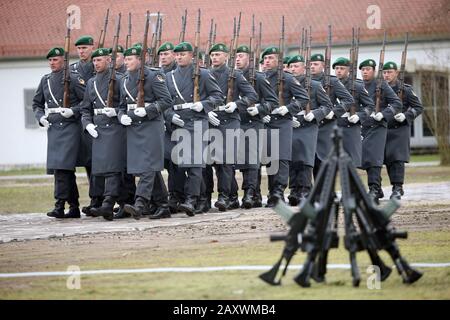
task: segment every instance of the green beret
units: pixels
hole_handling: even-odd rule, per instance
[[[310,62],[311,61],[320,61],[324,62],[325,61],[324,56],[323,54],[314,54],[312,55],[311,56]]]
[[[291,57],[290,58],[287,62],[288,66],[293,63],[302,62],[304,63],[305,61],[304,57],[300,55],[295,55]]]
[[[246,45],[242,45],[238,47],[236,51],[236,53],[250,53],[250,48]]]
[[[88,35],[84,35],[86,36],[82,36],[76,40],[78,41],[75,42],[75,46],[86,45],[94,45],[94,41],[93,37],[92,37]]]
[[[288,64],[289,59],[290,61],[291,56],[284,56],[283,59],[283,64]]]
[[[121,45],[117,45],[117,53],[124,53],[124,49]],[[112,54],[113,48],[109,48],[110,54]]]
[[[223,52],[227,53],[229,52],[227,46],[225,44],[221,43],[216,43],[218,44],[215,44],[210,48],[209,53],[210,55],[213,52]]]
[[[182,42],[180,43],[174,47],[174,52],[181,52],[188,51],[193,52],[193,48],[191,44],[188,42]]]
[[[135,46],[131,47],[126,50],[125,49],[124,56],[129,56],[133,55],[140,56],[141,54],[142,48],[140,47],[133,47]]]
[[[108,56],[111,53],[109,48],[98,48],[92,53],[91,57],[92,59],[96,57],[104,56]]]
[[[136,43],[132,45],[132,47],[139,48],[141,48],[142,50],[143,44],[139,42],[140,43]]]
[[[273,47],[269,47],[265,49],[262,53],[261,57],[262,61],[266,55],[273,54],[278,54],[280,53],[279,48],[272,46]]]
[[[158,48],[157,52],[158,56],[160,52],[168,51],[170,50],[174,50],[174,45],[170,42],[166,42],[164,43]]]
[[[383,66],[382,70],[391,70],[389,69],[397,70],[398,68],[396,63],[394,62],[389,61],[389,62],[384,63]]]
[[[364,67],[373,67],[375,70],[376,64],[376,62],[372,59],[367,59],[363,61],[359,64],[359,70],[360,70]]]
[[[342,57],[338,57],[332,65],[332,68],[335,69],[335,66],[350,66],[350,60],[346,58]]]
[[[46,59],[48,59],[52,57],[63,56],[65,52],[63,48],[57,47],[55,47],[51,49],[47,52]]]

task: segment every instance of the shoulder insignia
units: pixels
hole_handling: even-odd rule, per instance
[[[165,82],[165,77],[161,74],[157,74],[156,77],[160,82]]]
[[[80,77],[78,77],[78,80],[80,84],[85,85],[85,83],[84,79],[83,79]]]

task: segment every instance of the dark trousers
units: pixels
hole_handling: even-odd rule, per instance
[[[125,172],[123,172],[121,176],[122,184],[122,188],[121,188],[118,202],[120,203],[124,203],[133,204],[135,196],[136,190],[135,177],[132,175]]]
[[[105,189],[105,177],[102,175],[94,175],[90,174],[89,179],[89,196],[91,199],[95,197],[102,197]]]
[[[55,199],[60,200],[65,200],[72,206],[78,207],[79,205],[78,198],[79,200],[79,195],[78,188],[76,182],[76,177],[74,171],[67,170],[63,170],[55,169],[54,172],[54,195]]]
[[[169,193],[173,194],[174,193],[179,195],[183,195],[184,191],[184,187],[186,178],[183,170],[180,170],[180,168],[170,160],[166,159],[164,161],[164,166],[168,172],[168,185],[167,185]]]
[[[155,176],[156,178],[157,172],[155,171],[148,171],[150,172],[145,172],[138,175],[140,179],[139,178],[138,184],[136,190],[136,197],[141,197],[147,200],[148,201],[150,201],[152,194],[155,181]]]
[[[212,194],[214,189],[213,166],[215,170],[217,178],[217,185],[218,193],[222,194],[228,197],[232,194],[232,188],[234,173],[234,169],[233,165],[229,164],[216,164],[212,165],[207,165],[203,172],[203,178],[205,186],[204,186],[206,194]]]
[[[309,192],[311,189],[312,183],[313,167],[299,163],[290,163],[289,176],[289,188],[293,191],[299,192],[304,191]]]
[[[119,197],[121,193],[121,189],[123,188],[122,179],[122,173],[118,172],[120,173],[112,173],[103,175],[105,188],[104,189],[103,196],[108,196],[117,198]]]
[[[313,173],[314,179],[318,179],[317,178],[320,168],[322,161],[317,157],[317,153],[315,156],[315,161],[313,169]]]
[[[160,205],[162,204],[166,204],[168,201],[168,194],[166,186],[161,172],[157,172],[156,176],[155,177],[152,195],[152,201],[156,204]]]
[[[401,161],[396,161],[386,165],[390,181],[392,185],[397,184],[403,185],[404,181],[405,171],[405,163]]]
[[[184,168],[178,167],[178,168],[183,174],[185,176],[184,193],[187,196],[196,197],[200,195],[202,181],[203,179],[202,170],[204,170],[200,167],[192,167]]]
[[[246,191],[250,189],[254,191],[257,189],[258,181],[258,169],[243,169],[239,171],[241,171],[243,176],[242,189],[242,190]]]
[[[287,160],[278,160],[279,164],[278,172],[276,174],[272,175],[268,175],[269,194],[273,194],[275,192],[279,192],[283,193],[286,188],[288,184],[289,174],[289,161]]]
[[[378,186],[376,187],[381,187],[381,167],[368,167],[370,168],[366,169],[368,177],[368,184],[369,186],[374,185]]]

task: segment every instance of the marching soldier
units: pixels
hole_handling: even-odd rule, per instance
[[[174,132],[175,136],[178,134],[189,133],[191,138],[190,149],[185,151],[182,156],[173,154],[175,150],[171,150],[171,154],[176,158],[171,160],[174,160],[178,166],[187,176],[184,187],[185,201],[179,205],[180,209],[190,216],[195,216],[197,200],[200,195],[202,179],[202,169],[205,168],[205,162],[203,158],[203,152],[206,147],[206,141],[193,141],[195,136],[203,135],[208,127],[208,114],[213,111],[214,107],[223,104],[223,95],[218,85],[216,80],[207,69],[200,68],[198,88],[194,86],[195,81],[193,79],[196,69],[193,63],[193,48],[191,44],[187,42],[182,42],[173,48],[176,56],[177,65],[176,69],[166,74],[166,79],[168,88],[173,100],[174,104],[172,108],[167,110],[165,118],[171,120],[171,128]],[[194,90],[198,90],[200,101],[194,102]],[[176,144],[172,142],[172,147]]]
[[[127,70],[124,61],[124,50],[123,46],[119,45],[117,47],[116,65],[115,67],[117,72],[121,73],[123,75],[125,74]],[[112,52],[112,48],[111,47],[110,52]]]
[[[164,157],[164,126],[162,114],[172,103],[165,81],[165,76],[157,69],[144,67],[144,107],[137,106],[139,88],[141,61],[140,55],[142,48],[131,47],[125,51],[124,56],[128,71],[121,84],[121,101],[118,118],[123,125],[127,127],[127,172],[139,177],[134,205],[125,204],[124,211],[138,219],[147,212],[157,174],[163,169]],[[165,211],[166,215],[149,218],[157,218],[170,217],[170,213]]]
[[[319,81],[312,80],[310,90],[310,112],[306,114],[304,108],[298,113],[293,118],[292,124],[293,128],[292,151],[292,160],[289,173],[289,186],[291,190],[288,198],[290,206],[295,206],[299,204],[301,200],[309,195],[312,184],[312,179],[317,143],[317,138],[319,130],[319,123],[332,110],[332,104],[322,85]],[[294,55],[288,62],[289,67],[292,74],[301,84],[306,90],[305,62],[304,57],[300,55]]]
[[[41,80],[35,94],[32,107],[39,125],[46,128],[48,141],[47,150],[47,171],[53,173],[55,181],[54,196],[56,201],[54,210],[47,213],[48,217],[63,218],[80,218],[80,213],[78,200],[79,196],[75,175],[75,169],[80,148],[80,140],[81,128],[79,124],[80,110],[79,105],[83,98],[84,88],[84,83],[77,73],[70,71],[70,83],[69,90],[70,108],[63,108],[64,82],[64,49],[55,47],[50,50],[46,56],[52,73],[44,75]],[[70,207],[69,211],[65,216],[64,212],[65,202],[69,203]],[[48,113],[44,112],[47,104]]]
[[[116,73],[116,79],[114,86],[113,107],[108,107],[109,84],[112,74],[110,67],[111,59],[109,55],[111,50],[105,48],[99,48],[93,52],[92,59],[95,69],[96,75],[88,81],[81,109],[82,113],[82,120],[83,128],[93,137],[92,154],[92,170],[91,174],[94,176],[101,176],[105,181],[105,186],[103,194],[104,199],[100,208],[91,208],[91,212],[93,216],[102,216],[107,220],[113,220],[113,208],[119,197],[121,192],[122,182],[122,177],[126,164],[126,134],[125,129],[119,121],[117,117],[118,109],[120,101],[120,87],[121,75]],[[123,207],[123,203],[119,203]]]
[[[311,57],[311,69],[312,79],[321,82],[323,87],[328,92],[333,108],[325,118],[320,121],[316,154],[316,158],[314,168],[314,176],[316,177],[319,171],[321,162],[326,159],[332,148],[333,142],[331,138],[330,139],[337,118],[342,116],[346,111],[347,113],[354,102],[354,99],[341,82],[334,76],[330,76],[330,83],[328,89],[326,85],[326,76],[324,72],[325,64],[325,59],[323,54],[313,54]]]
[[[225,211],[229,207],[231,195],[232,180],[234,176],[234,169],[233,165],[237,163],[238,149],[238,141],[233,140],[232,144],[227,144],[227,136],[240,129],[240,113],[247,113],[247,108],[252,107],[258,99],[255,90],[243,75],[240,70],[231,69],[227,66],[226,62],[228,58],[228,49],[226,45],[219,43],[212,46],[209,52],[212,66],[211,72],[216,79],[223,94],[223,98],[226,99],[228,92],[228,82],[231,70],[233,70],[234,84],[232,101],[224,105],[220,105],[215,108],[214,112],[208,113],[210,128],[218,128],[222,134],[224,143],[221,155],[216,154],[212,159],[216,163],[215,167],[218,180],[218,201],[213,205],[221,211]],[[231,152],[232,148],[234,155],[233,163],[230,163],[226,158],[227,153]]]
[[[380,112],[373,112],[362,124],[362,168],[367,171],[368,178],[369,194],[375,203],[378,203],[379,199],[384,197],[381,185],[381,173],[384,157],[387,133],[387,122],[393,120],[395,115],[401,111],[402,107],[401,102],[393,90],[386,81],[382,81],[381,86]],[[365,87],[375,104],[376,102],[376,93],[377,81],[375,74],[376,62],[372,59],[367,59],[360,63],[359,68],[361,71]]]
[[[164,73],[166,73],[176,69],[176,63],[174,51],[174,45],[170,42],[164,42],[158,49],[157,53],[159,56],[159,61],[163,70]]]
[[[357,79],[355,85],[355,93],[354,97],[355,103],[355,113],[352,115],[348,112],[337,119],[338,126],[342,129],[343,146],[345,151],[349,154],[355,167],[361,167],[362,148],[361,133],[361,123],[367,120],[367,119],[374,110],[374,104],[367,91],[362,80]],[[335,71],[337,77],[350,93],[352,89],[352,80],[349,76],[350,60],[340,56],[332,65],[332,67]]]
[[[268,153],[271,153],[271,146],[273,142],[279,145],[279,156],[271,154],[272,160],[278,161],[279,166],[277,173],[269,176],[269,192],[268,201],[266,207],[274,207],[279,200],[284,201],[284,191],[288,185],[289,171],[289,163],[292,157],[292,136],[293,132],[292,123],[292,117],[299,113],[309,100],[306,90],[301,86],[300,82],[289,73],[282,71],[284,79],[284,89],[282,93],[284,98],[285,105],[280,105],[272,109],[270,115],[266,117],[268,132],[268,138],[267,147]],[[266,76],[275,92],[279,92],[278,83],[278,69],[279,49],[275,47],[268,47],[263,51],[262,56],[264,60],[264,67]],[[279,136],[279,141],[272,141],[272,135],[277,132]]]
[[[235,167],[241,171],[243,176],[242,189],[244,193],[242,200],[242,207],[248,209],[255,207],[255,202],[260,201],[257,194],[258,186],[258,174],[260,167],[260,142],[259,135],[260,131],[265,129],[262,118],[269,114],[271,109],[278,105],[278,98],[266,78],[264,73],[256,71],[251,76],[249,67],[250,61],[250,49],[247,45],[242,45],[237,48],[236,55],[236,68],[242,71],[245,78],[248,82],[254,77],[254,87],[258,97],[257,103],[252,106],[245,108],[239,108],[239,113],[241,120],[240,124],[244,138],[249,133],[255,132],[257,139],[257,144],[247,142],[241,138],[238,155],[246,160],[244,163],[239,162]],[[234,178],[233,184],[232,193],[237,196],[237,183]],[[256,163],[251,160],[252,155],[256,156]]]
[[[414,92],[411,86],[407,84],[403,84],[403,88],[400,88],[401,84],[398,79],[399,73],[396,62],[388,62],[383,65],[383,74],[384,78],[398,95],[402,97],[402,107],[401,112],[397,113],[394,118],[389,120],[387,124],[388,126],[384,160],[392,187],[392,193],[390,197],[400,200],[404,194],[403,187],[405,172],[405,162],[409,162],[410,152],[410,142],[411,126],[415,118],[423,112],[423,107],[421,101]]]

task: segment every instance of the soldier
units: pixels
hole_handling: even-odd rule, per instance
[[[56,201],[54,209],[46,214],[50,217],[61,218],[80,218],[80,213],[78,200],[79,196],[75,175],[75,169],[80,146],[80,133],[81,128],[79,124],[80,110],[79,105],[83,98],[84,83],[77,73],[70,71],[70,83],[69,90],[70,108],[63,108],[64,82],[64,49],[56,47],[50,50],[46,56],[52,73],[44,75],[41,80],[35,94],[32,107],[39,125],[46,128],[48,141],[47,150],[47,171],[53,173],[55,182],[54,195]],[[64,209],[66,200],[70,206],[69,212],[65,215]],[[46,104],[48,109],[47,114],[45,110]]]
[[[164,126],[162,114],[172,103],[165,81],[165,76],[158,69],[144,67],[144,97],[145,107],[137,106],[137,98],[139,91],[140,68],[142,62],[140,56],[142,48],[131,47],[124,52],[125,62],[128,71],[121,85],[121,101],[118,118],[123,125],[127,127],[127,172],[139,177],[134,205],[125,204],[124,211],[132,215],[135,219],[139,219],[148,209],[148,204],[151,199],[155,178],[163,168],[164,158]],[[170,217],[170,212],[166,211],[164,216],[149,217],[158,218]]]
[[[119,45],[117,47],[116,65],[115,67],[117,72],[121,73],[123,75],[126,73],[127,69],[126,70],[126,66],[124,63],[124,50],[123,46]],[[112,48],[111,47],[110,52],[112,52]]]
[[[330,87],[326,88],[326,75],[324,74],[325,62],[324,54],[313,54],[311,57],[311,72],[313,80],[320,81],[330,97],[333,107],[329,114],[319,122],[319,129],[315,163],[314,168],[314,175],[316,178],[320,168],[321,162],[326,159],[332,148],[333,142],[331,136],[337,118],[348,112],[350,108],[354,103],[354,99],[341,82],[334,76],[330,76]]]
[[[242,200],[242,207],[248,209],[262,206],[256,202],[261,202],[260,197],[261,197],[260,190],[258,196],[258,174],[260,167],[260,157],[259,153],[260,145],[259,132],[264,129],[263,118],[270,113],[270,110],[278,105],[278,98],[266,78],[264,73],[256,71],[254,75],[255,88],[258,98],[257,104],[245,109],[239,109],[241,121],[240,125],[245,138],[247,133],[255,132],[258,140],[256,145],[241,139],[238,155],[245,158],[245,163],[240,163],[235,167],[242,172],[243,178],[242,189],[244,193]],[[250,49],[247,45],[242,45],[237,48],[236,59],[236,68],[242,71],[245,78],[250,81],[253,75],[250,75],[250,70],[249,66],[250,62]],[[232,192],[237,198],[237,183],[234,178]],[[256,155],[256,162],[251,162],[250,155]]]
[[[383,80],[381,84],[381,89],[380,112],[373,112],[362,124],[362,168],[366,170],[368,177],[369,195],[375,203],[378,203],[380,198],[383,198],[384,196],[381,186],[381,169],[383,164],[387,132],[387,122],[393,120],[395,115],[402,110],[401,101],[387,82]],[[367,59],[360,63],[359,68],[361,71],[365,87],[375,104],[376,104],[376,94],[377,80],[375,76],[375,72],[376,62],[372,59]]]
[[[268,201],[266,207],[274,207],[278,201],[284,201],[284,191],[288,184],[289,172],[289,163],[292,157],[292,136],[293,132],[292,121],[293,116],[299,113],[309,100],[306,90],[301,86],[300,82],[289,73],[283,71],[284,83],[283,97],[285,105],[280,105],[272,109],[270,116],[266,116],[268,132],[268,138],[267,149],[270,154],[271,159],[277,161],[279,165],[277,173],[269,176],[269,190]],[[275,92],[279,92],[278,85],[278,69],[279,49],[275,47],[268,47],[263,51],[262,56],[264,60],[264,67],[266,76]],[[279,154],[274,156],[271,152],[271,146],[273,142],[279,145]],[[272,135],[278,133],[279,137],[279,141],[272,141]]]
[[[187,42],[182,42],[174,47],[177,63],[177,68],[166,74],[167,84],[174,103],[173,107],[167,110],[165,118],[171,120],[171,129],[173,132],[173,136],[181,135],[187,132],[191,138],[190,150],[185,152],[190,154],[190,156],[174,154],[173,160],[187,177],[184,187],[185,201],[179,205],[180,209],[190,216],[195,216],[197,200],[200,195],[202,178],[202,168],[205,168],[205,162],[203,158],[203,152],[206,146],[206,141],[193,141],[195,137],[199,134],[203,135],[208,127],[208,113],[213,112],[214,106],[223,104],[223,95],[215,79],[207,69],[200,69],[199,82],[199,91],[200,101],[194,102],[194,81],[193,79],[195,70],[193,62],[193,48],[191,44]],[[173,147],[175,143],[170,146]]]
[[[224,105],[218,106],[209,115],[210,128],[216,128],[220,130],[224,142],[222,152],[219,156],[212,157],[212,161],[216,160],[215,165],[218,183],[218,201],[213,205],[221,211],[225,211],[229,207],[231,194],[232,180],[234,176],[234,169],[233,165],[237,163],[238,148],[238,141],[233,140],[232,144],[227,144],[227,135],[231,135],[235,131],[240,129],[240,113],[247,113],[247,108],[252,107],[258,99],[255,90],[243,75],[241,71],[233,68],[234,85],[232,101]],[[228,47],[220,42],[211,47],[209,51],[212,67],[211,72],[216,79],[223,94],[223,98],[226,99],[228,94],[228,82],[231,70],[226,64],[228,57]],[[234,153],[233,163],[229,163],[225,158],[232,149]]]
[[[388,126],[384,160],[392,187],[392,193],[390,197],[400,200],[404,194],[403,187],[405,171],[405,162],[409,162],[410,152],[410,142],[411,126],[414,121],[423,111],[423,107],[421,101],[414,92],[411,86],[407,84],[403,84],[403,88],[400,88],[401,84],[398,78],[399,73],[396,62],[386,62],[383,66],[383,74],[384,78],[395,92],[402,97],[402,107],[401,112],[397,113],[394,118],[389,120],[387,124]]]
[[[78,154],[77,166],[84,166],[89,180],[89,195],[91,199],[90,204],[87,206],[82,208],[82,212],[91,217],[90,209],[96,207],[100,207],[102,203],[102,196],[104,188],[104,179],[101,177],[91,177],[92,155],[92,137],[82,129],[81,120],[80,118],[81,138],[81,145],[79,155]],[[80,79],[86,84],[88,80],[94,76],[95,72],[93,64],[91,60],[91,56],[94,49],[94,42],[93,37],[86,35],[77,39],[75,45],[80,60],[70,65],[71,70],[79,74]]]
[[[357,167],[361,167],[362,148],[361,133],[361,123],[367,120],[367,119],[374,110],[374,104],[367,91],[362,80],[357,79],[355,86],[355,93],[353,97],[355,101],[355,113],[352,115],[348,112],[338,118],[337,122],[339,127],[342,128],[343,147],[352,159],[353,164]],[[350,60],[346,58],[340,57],[332,64],[332,67],[335,71],[337,77],[350,93],[352,89],[352,79],[349,78]]]
[[[292,56],[284,56],[283,59],[283,71],[290,73],[291,72],[289,66],[289,64],[288,63],[291,57]]]
[[[332,104],[320,81],[312,80],[310,90],[310,112],[306,114],[304,108],[298,113],[293,118],[292,124],[293,128],[292,153],[292,161],[290,165],[289,176],[289,186],[291,190],[288,198],[290,206],[296,206],[305,198],[309,195],[312,184],[312,179],[317,143],[317,138],[319,130],[319,122],[332,110]],[[288,62],[292,74],[300,83],[306,90],[305,62],[304,57],[300,55],[294,55]]]
[[[83,128],[93,137],[92,156],[92,176],[101,176],[105,181],[105,186],[103,194],[104,199],[100,208],[91,208],[91,212],[93,216],[102,216],[107,220],[113,220],[113,208],[120,195],[122,182],[122,175],[126,166],[126,155],[125,151],[126,143],[126,134],[125,129],[118,120],[117,116],[120,99],[120,87],[121,75],[116,73],[116,79],[114,86],[113,107],[108,107],[109,86],[111,75],[110,65],[111,61],[109,48],[99,48],[93,52],[92,59],[96,73],[96,75],[88,81],[83,101],[81,107]],[[119,203],[122,208],[124,203]]]

